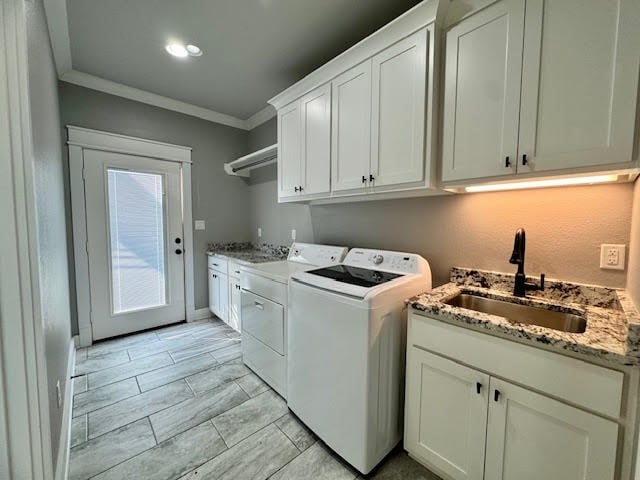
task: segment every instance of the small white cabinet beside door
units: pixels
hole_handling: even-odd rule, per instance
[[[447,181],[499,176],[515,173],[519,111],[525,0],[500,0],[451,28],[446,34],[445,83],[443,125],[442,180]]]
[[[371,144],[371,60],[367,60],[337,77],[332,82],[332,119],[331,182],[333,191],[343,191],[364,189],[367,185],[370,173]]]
[[[610,480],[614,479],[618,425],[613,422],[504,381],[492,377],[487,435],[485,479],[528,480],[551,479],[576,480]]]
[[[389,47],[372,58],[371,145],[371,164],[370,173],[373,186],[378,187],[403,184],[423,181],[425,169],[425,133],[428,50],[428,29],[423,29]]]
[[[405,440],[406,446],[412,454],[427,462],[454,480],[483,479],[487,414],[489,387],[489,376],[454,362],[411,346],[408,352],[408,382],[406,394],[407,404],[405,427],[406,431]]]
[[[278,157],[277,161],[278,193],[279,198],[284,198],[298,196],[298,191],[302,181],[302,147],[300,102],[296,101],[286,106],[278,112]]]

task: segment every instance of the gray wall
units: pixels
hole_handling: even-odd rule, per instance
[[[67,262],[63,168],[62,150],[59,133],[59,115],[56,74],[41,0],[24,3],[27,13],[28,61],[28,74],[31,113],[36,209],[40,306],[45,338],[52,453],[54,465],[57,457],[62,418],[62,408],[57,407],[56,382],[60,382],[63,396],[68,385],[67,372],[67,362],[71,338],[70,327],[70,311]]]
[[[629,252],[627,288],[631,295],[638,309],[640,310],[640,181],[635,181],[634,197],[631,221],[631,234]]]
[[[210,241],[246,241],[250,239],[249,198],[247,194],[247,181],[241,178],[228,176],[224,173],[223,164],[246,153],[247,147],[247,132],[156,107],[62,82],[58,82],[61,108],[62,134],[66,140],[66,125],[73,125],[192,147],[192,185],[193,219],[206,220],[206,231],[194,231],[194,258],[195,308],[203,308],[208,306],[206,261],[205,256],[206,244]],[[77,332],[77,318],[74,318],[73,329]],[[69,196],[67,187],[67,204],[69,204]]]
[[[515,230],[522,225],[527,231],[527,273],[536,275],[542,272],[553,278],[620,287],[625,287],[626,272],[599,269],[600,243],[629,243],[633,186],[629,184],[443,196],[393,200],[346,203],[330,205],[278,205],[275,167],[254,170],[250,183],[251,217],[254,237],[258,226],[263,227],[263,239],[276,243],[289,243],[290,228],[297,228],[299,239],[324,243],[407,251],[419,253],[430,261],[435,285],[447,282],[450,268],[455,265],[511,272],[514,267],[508,263]],[[255,147],[275,142],[275,119],[251,132]]]

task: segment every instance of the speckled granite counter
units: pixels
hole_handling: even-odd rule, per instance
[[[207,255],[216,255],[225,257],[242,264],[250,264],[265,263],[279,261],[286,259],[290,248],[286,246],[276,246],[268,244],[262,244],[256,245],[246,242],[231,242],[229,243],[209,243],[207,251]]]
[[[453,268],[451,275],[451,282],[410,299],[408,303],[410,307],[431,317],[453,324],[503,336],[509,336],[531,345],[575,353],[586,358],[595,358],[624,365],[640,366],[640,317],[626,291],[602,287],[549,280],[545,284],[545,291],[528,292],[525,298],[512,297],[514,275],[459,268]],[[539,326],[520,323],[501,317],[449,305],[444,303],[462,292],[466,292],[485,297],[533,306],[540,306],[551,309],[586,316],[587,326],[585,333],[567,333]],[[536,282],[535,278],[527,278],[527,281]]]

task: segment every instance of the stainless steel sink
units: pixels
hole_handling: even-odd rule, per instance
[[[516,322],[534,325],[571,333],[581,333],[585,332],[587,324],[586,318],[582,315],[562,312],[545,308],[518,304],[479,296],[467,293],[462,293],[445,302],[449,305],[503,317]]]

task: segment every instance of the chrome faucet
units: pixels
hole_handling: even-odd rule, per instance
[[[514,242],[514,248],[509,263],[519,266],[515,275],[514,292],[514,296],[523,297],[525,296],[527,290],[544,290],[545,273],[540,275],[540,284],[538,285],[526,282],[526,276],[524,270],[525,259],[526,237],[525,231],[523,228],[519,228],[516,232]]]

